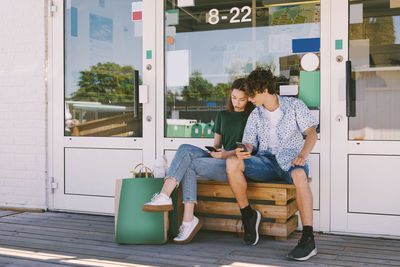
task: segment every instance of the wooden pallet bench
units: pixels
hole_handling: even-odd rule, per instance
[[[295,185],[276,183],[263,183],[249,182],[247,191],[249,200],[252,207],[257,209],[261,212],[262,218],[259,230],[260,234],[272,236],[277,240],[284,241],[298,227],[298,218],[296,213],[298,209],[295,199]],[[202,229],[243,233],[243,230],[240,211],[230,187],[227,182],[222,182],[206,180],[198,180],[197,189],[198,203],[195,210],[196,215],[204,220],[204,224]]]

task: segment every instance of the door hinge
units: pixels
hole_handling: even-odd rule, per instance
[[[51,184],[51,188],[53,191],[58,188],[58,183],[56,182],[55,181],[54,177],[52,177]]]
[[[53,13],[57,11],[57,6],[55,5],[53,0],[48,0],[48,17],[51,17]]]

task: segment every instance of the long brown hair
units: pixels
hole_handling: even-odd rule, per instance
[[[240,78],[238,79],[237,79],[233,82],[231,87],[229,96],[227,100],[227,110],[230,112],[234,112],[234,107],[232,103],[231,96],[233,90],[236,89],[245,92],[247,96],[246,90],[245,87],[246,78]],[[255,107],[249,100],[245,107],[245,110],[244,110],[246,114],[250,114],[254,108]]]

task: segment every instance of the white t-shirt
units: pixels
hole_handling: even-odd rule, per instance
[[[277,125],[280,119],[282,112],[280,108],[279,107],[274,111],[268,111],[265,107],[264,112],[265,110],[264,114],[267,120],[269,120],[270,125],[270,129],[269,133],[270,139],[268,145],[268,149],[272,154],[276,155],[278,151],[279,141],[278,142],[277,129]]]

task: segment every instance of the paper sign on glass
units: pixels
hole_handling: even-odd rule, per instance
[[[166,26],[165,35],[168,36],[175,36],[176,34],[176,27],[174,26],[168,26],[167,28]]]
[[[390,8],[400,8],[400,0],[390,0]]]
[[[352,67],[369,67],[370,63],[370,40],[368,39],[361,39],[359,40],[350,40],[349,43],[349,55],[350,59],[352,62]]]
[[[137,37],[142,37],[143,33],[143,25],[142,21],[135,21],[134,24],[134,36]]]
[[[179,23],[179,9],[175,9],[173,10],[167,10],[166,13],[166,25],[170,26],[171,25],[178,25]]]
[[[132,12],[139,11],[143,11],[143,6],[142,2],[132,2]]]
[[[320,105],[320,71],[316,71],[310,72],[301,71],[300,74],[300,83],[299,98],[309,107],[319,107]]]
[[[295,53],[300,53],[315,52],[319,52],[320,50],[320,38],[303,38],[301,39],[292,39],[292,52]]]
[[[177,5],[179,7],[188,7],[195,6],[195,4],[194,0],[178,0]]]
[[[189,50],[179,50],[175,51],[168,51],[166,57],[166,65],[167,83],[167,87],[174,87],[187,86],[189,83]]]
[[[363,4],[354,4],[350,5],[350,24],[364,23],[363,22]]]
[[[283,96],[285,95],[292,96],[298,95],[298,85],[282,85],[278,88],[280,88],[280,95]]]

